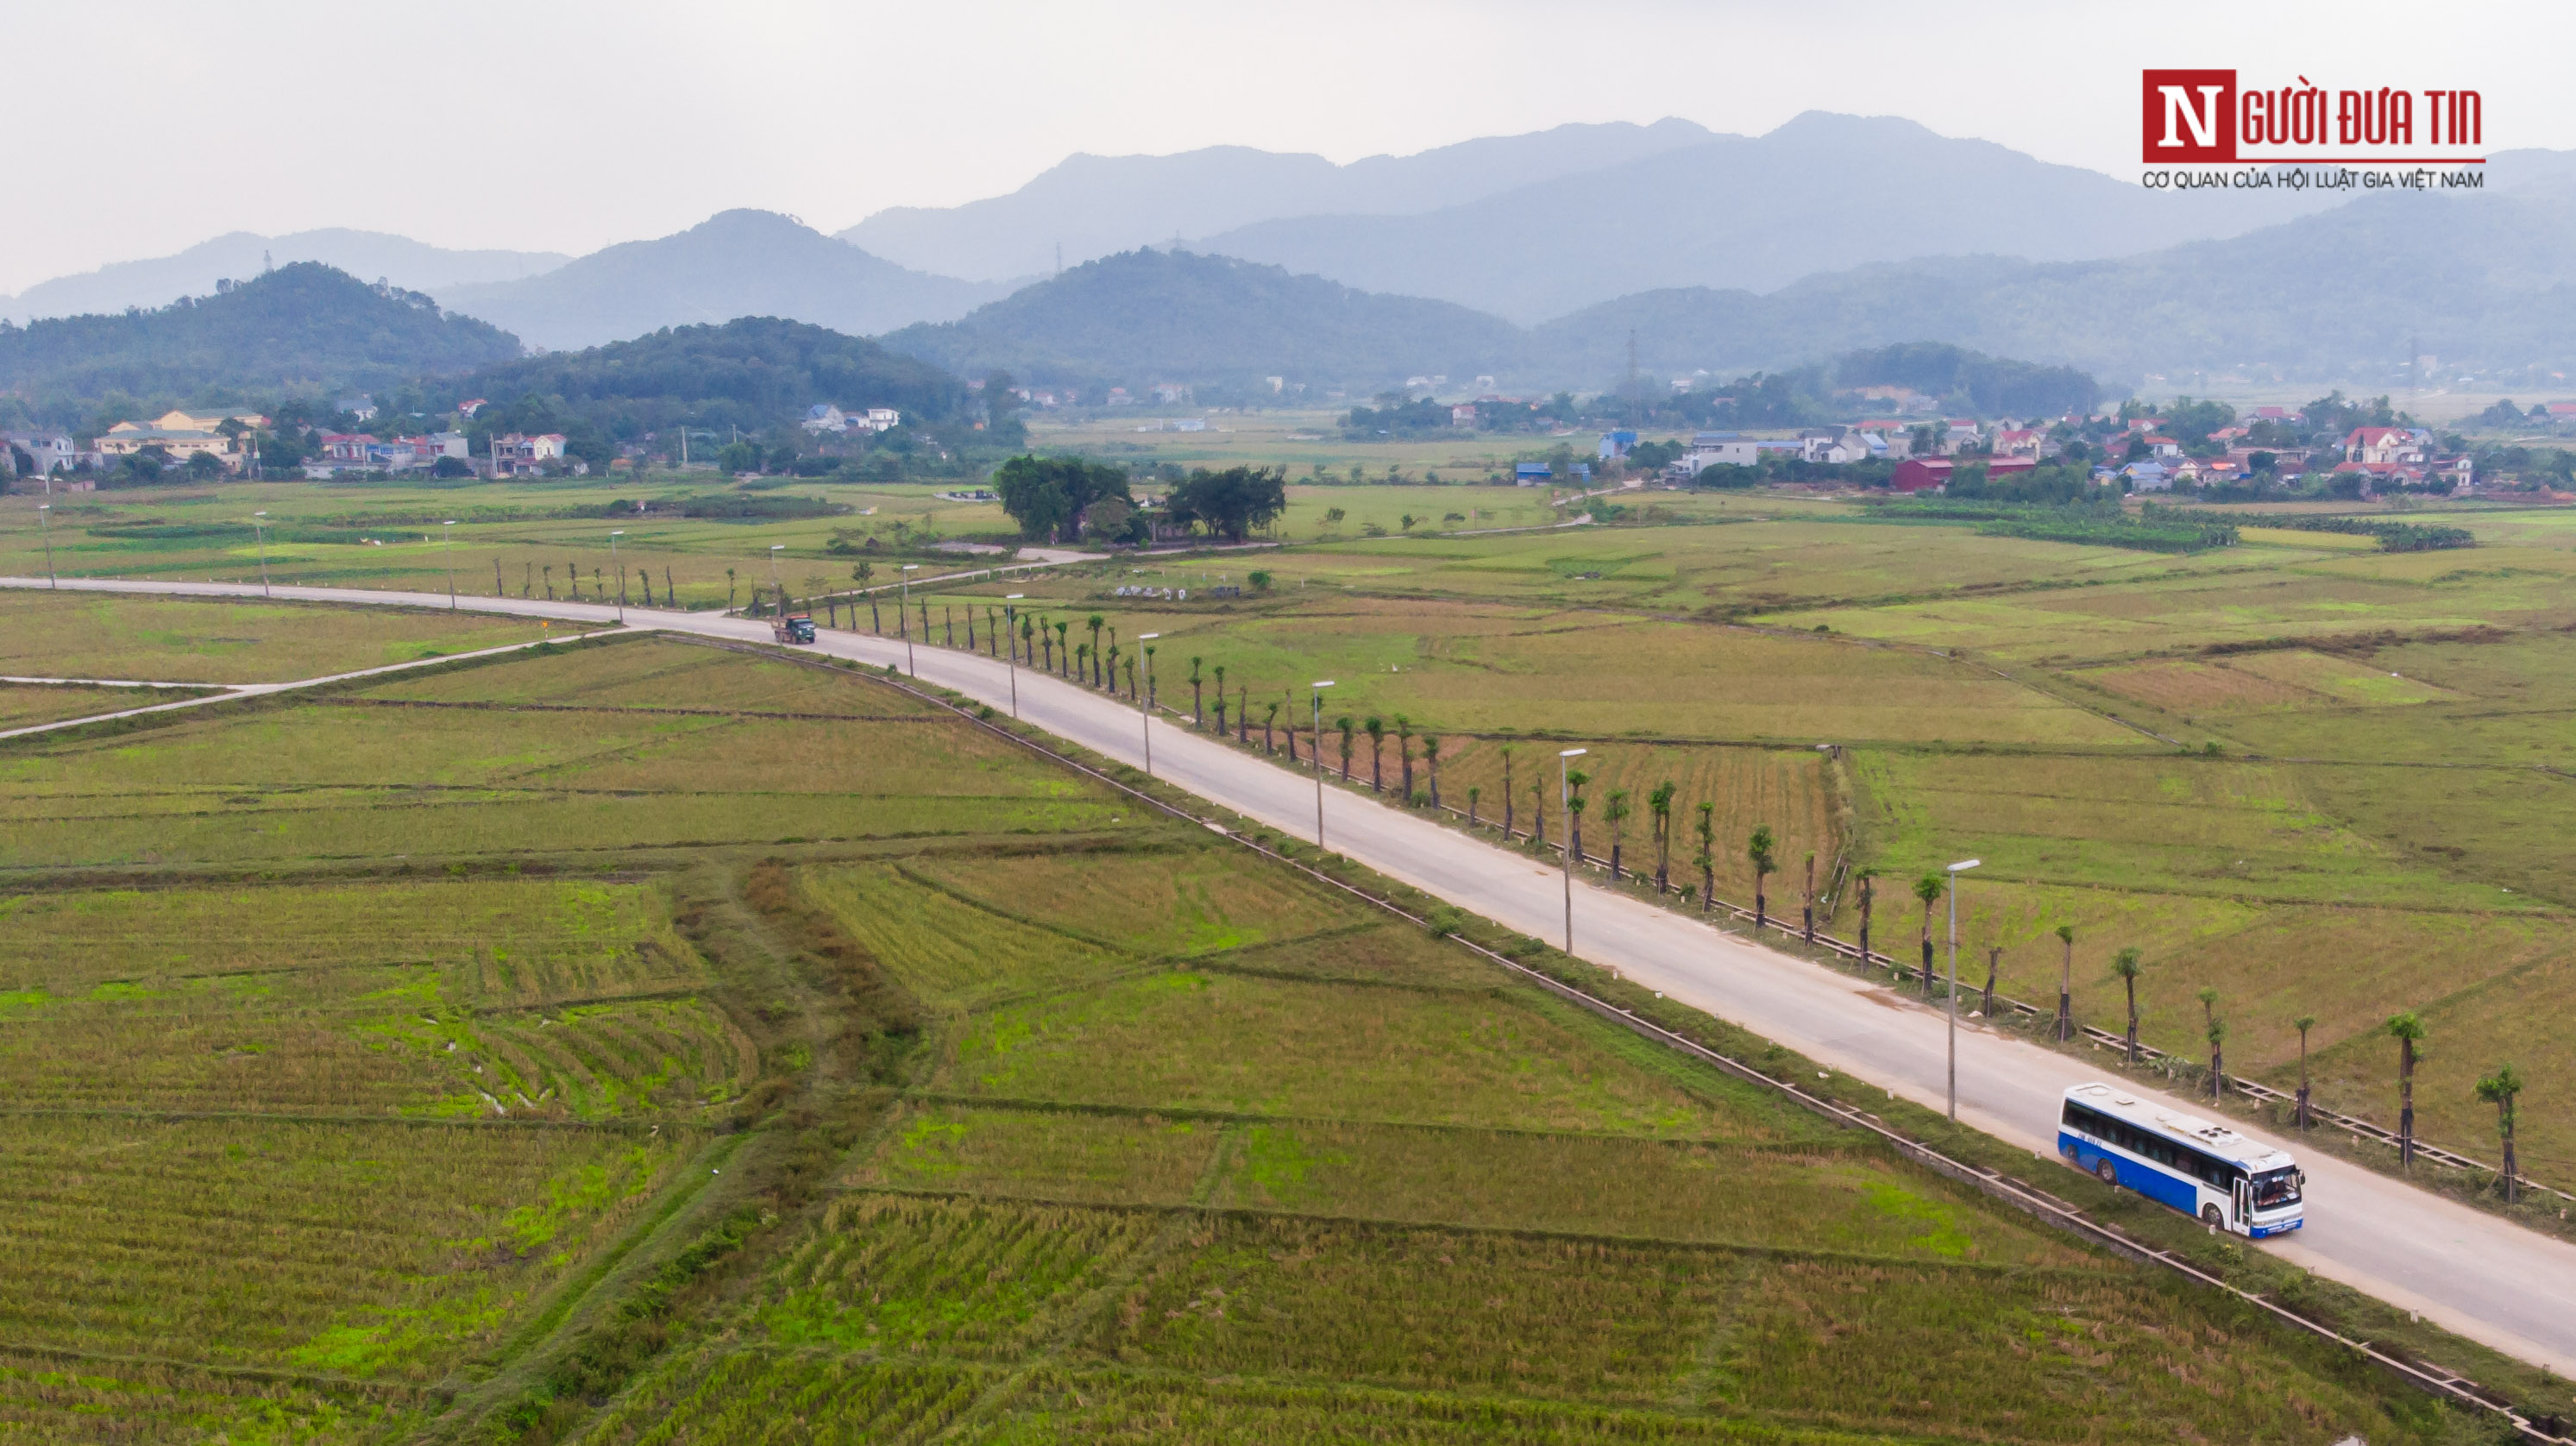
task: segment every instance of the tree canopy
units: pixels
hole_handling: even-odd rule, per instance
[[[1241,543],[1250,531],[1267,525],[1285,512],[1285,468],[1237,466],[1214,472],[1199,469],[1172,489],[1167,503],[1170,520],[1182,526],[1203,526],[1212,534]]]
[[[23,327],[0,322],[0,387],[27,399],[26,411],[49,424],[78,429],[105,411],[122,417],[150,415],[175,402],[228,403],[283,393],[320,394],[393,387],[425,374],[454,373],[519,355],[518,339],[484,322],[443,312],[427,295],[367,284],[319,262],[298,262],[205,297],[183,298],[159,309],[39,320]]]
[[[992,485],[1001,498],[1003,508],[1030,540],[1073,541],[1086,508],[1112,498],[1133,507],[1128,474],[1121,468],[1065,457],[1040,458],[1026,454],[1006,460],[992,475]]]
[[[793,426],[814,403],[898,409],[907,422],[945,420],[963,409],[967,395],[963,382],[934,366],[889,352],[873,342],[816,326],[770,317],[745,317],[719,325],[683,326],[576,352],[554,353],[490,366],[444,382],[430,392],[434,410],[448,410],[461,400],[481,396],[504,402],[537,395],[558,415],[580,417],[617,436],[678,425],[760,431]]]

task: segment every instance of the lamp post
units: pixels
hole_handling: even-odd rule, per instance
[[[1567,831],[1563,867],[1566,952],[1570,956],[1574,953],[1571,881],[1571,870],[1575,852],[1576,826],[1570,804],[1569,759],[1587,754],[1588,748],[1560,750],[1560,809]]]
[[[1947,1003],[1948,1050],[1948,1118],[1955,1124],[1957,1117],[1956,1045],[1957,1006],[1957,891],[1960,874],[1980,866],[1980,860],[1972,859],[1948,865],[1945,870],[1949,884],[1948,958],[1949,992]]]
[[[1024,593],[1006,594],[1005,603],[1006,625],[1005,629],[1006,655],[1009,661],[1012,715],[1016,720],[1019,716],[1016,685],[1016,660],[1019,643],[1016,628],[1016,608],[1009,605],[1025,597]]]
[[[270,597],[270,582],[265,555],[264,534],[266,511],[262,510],[254,513],[254,525],[259,544],[264,599]]]
[[[1144,694],[1140,691],[1138,695],[1140,718],[1140,729],[1143,735],[1144,771],[1151,777],[1150,726],[1150,712],[1146,704]],[[1158,632],[1138,635],[1135,641],[1141,644],[1160,637]],[[1150,660],[1153,650],[1149,648],[1146,650],[1149,661],[1148,671],[1150,677]],[[1114,697],[1115,680],[1114,675],[1111,680]]]
[[[49,589],[58,589],[50,547],[49,517],[50,503],[43,503],[38,506],[40,525],[46,559]]]
[[[767,551],[773,577],[773,587],[777,596],[778,616],[784,618],[784,590],[779,568],[780,556],[785,544],[772,544]]]
[[[442,555],[446,570],[450,597],[451,611],[456,610],[457,604],[453,575],[452,556],[452,528],[457,524],[451,519],[442,522]]]
[[[617,596],[617,620],[622,624],[626,594],[617,541],[623,534],[623,530],[613,530],[609,535],[612,547],[612,569],[618,572],[620,580]]]
[[[1320,711],[1321,691],[1334,686],[1333,680],[1321,680],[1312,684],[1314,730],[1313,735],[1313,746],[1310,751],[1314,772],[1316,800],[1317,842],[1319,850],[1325,847],[1324,800],[1321,760],[1323,752]]]
[[[908,597],[909,573],[917,569],[918,565],[902,565],[901,572],[903,618],[907,620],[903,632],[907,653],[907,671],[917,680],[918,675],[914,659],[914,644],[908,629],[909,608]]]

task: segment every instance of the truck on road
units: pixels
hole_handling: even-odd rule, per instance
[[[810,644],[816,641],[815,625],[809,613],[785,614],[773,620],[773,630],[776,641],[782,644]]]

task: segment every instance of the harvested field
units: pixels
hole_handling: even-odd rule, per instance
[[[0,674],[219,684],[286,681],[536,640],[547,633],[533,621],[432,610],[128,596],[12,589],[0,594]]]
[[[978,1017],[954,1039],[940,1077],[944,1088],[980,1096],[1365,1119],[1471,1123],[1668,1136],[1765,1137],[1776,1128],[1766,1116],[1736,1105],[1734,1090],[1702,1094],[1658,1069],[1640,1066],[1605,1048],[1607,1028],[1514,990],[1484,996],[1424,993],[1231,975],[1176,972],[1113,983],[1084,996],[1015,1004]]]
[[[1070,1203],[1179,1205],[1187,1203],[1219,1147],[1225,1127],[1212,1121],[1076,1111],[1027,1111],[940,1104],[909,1106],[882,1135],[874,1151],[845,1177],[854,1185],[908,1190],[949,1191]]]
[[[668,1147],[623,1136],[468,1127],[0,1116],[12,1168],[0,1190],[0,1334],[17,1345],[224,1365],[260,1364],[358,1380],[433,1382],[474,1351],[498,1342],[538,1292],[611,1237],[672,1161]]]

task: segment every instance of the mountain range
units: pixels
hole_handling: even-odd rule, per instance
[[[778,316],[860,336],[887,331],[918,321],[952,319],[1011,288],[910,270],[772,212],[737,208],[672,236],[614,245],[546,272],[515,280],[453,286],[439,294],[443,305],[494,321],[539,348],[575,349],[633,337],[664,327],[719,323],[743,316]]]
[[[1521,136],[1483,138],[1403,157],[1374,156],[1342,166],[1313,154],[1280,154],[1239,146],[1212,147],[1166,156],[1071,156],[1010,194],[943,209],[899,207],[874,214],[838,237],[891,260],[927,271],[987,281],[1034,277],[1114,253],[1209,236],[1285,217],[1405,215],[1459,205],[1512,190],[1706,143],[1712,134],[1692,122],[1670,118],[1651,124],[1572,124]]]
[[[130,307],[156,309],[182,297],[213,294],[222,280],[247,281],[270,269],[300,262],[318,262],[362,279],[381,280],[396,288],[436,295],[456,286],[513,280],[556,268],[572,259],[559,253],[498,250],[452,250],[385,233],[333,228],[273,236],[234,231],[169,256],[110,264],[96,271],[47,280],[14,297],[0,298],[0,318],[21,322],[35,318],[123,312]]]
[[[2370,384],[2423,353],[2542,377],[2576,368],[2576,153],[2503,152],[2488,169],[2492,189],[2454,194],[2161,193],[1893,119],[1808,113],[1761,137],[1718,136],[1688,122],[1573,127],[1349,163],[1229,146],[1164,157],[1073,157],[1010,194],[953,208],[885,211],[833,238],[773,212],[730,210],[686,231],[565,260],[536,253],[453,252],[360,232],[226,237],[178,256],[45,283],[18,299],[73,298],[210,270],[247,271],[251,243],[371,246],[356,262],[547,350],[576,348],[739,316],[771,316],[864,335],[968,374],[996,366],[1064,382],[1231,381],[1278,375],[1314,386],[1376,386],[1414,374],[1494,374],[1519,391],[1601,386],[1623,372],[1632,335],[1641,364],[1657,371],[1735,374],[1898,341],[1934,341],[2093,371],[2118,385],[2228,371]]]
[[[1439,300],[1367,293],[1328,280],[1227,257],[1141,248],[1090,261],[945,324],[910,326],[883,337],[886,347],[970,377],[1003,368],[1024,382],[1089,387],[1168,380],[1247,387],[1272,374],[1314,386],[1356,385],[1367,389],[1417,373],[1468,376],[1525,360],[1528,338],[1520,328],[1488,314]]]
[[[2379,195],[2227,240],[2194,242],[2139,256],[2053,263],[1987,255],[1882,264],[1808,277],[1768,294],[1691,286],[1638,293],[1568,314],[1534,329],[1532,352],[1579,376],[1614,375],[1633,333],[1643,365],[1657,369],[1724,371],[1907,339],[1935,338],[1993,354],[2072,364],[2130,381],[2229,371],[2402,386],[2419,356],[2448,357],[2490,376],[2511,372],[2528,385],[2576,367],[2576,180],[2541,175],[2497,193]]]

